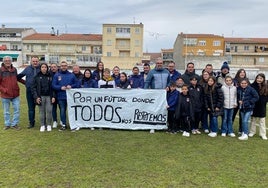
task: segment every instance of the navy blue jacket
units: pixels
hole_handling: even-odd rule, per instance
[[[144,79],[139,75],[131,75],[129,79],[128,79],[130,83],[132,89],[133,88],[144,88]]]
[[[176,70],[172,71],[174,72],[170,72],[170,82],[176,82],[176,81],[180,76],[181,78],[181,73],[180,73]]]
[[[30,65],[26,67],[21,73],[17,75],[17,80],[21,81],[21,80],[25,75],[26,77],[25,84],[26,88],[31,89],[31,84],[32,86],[34,78],[40,71],[40,66],[39,66],[35,68],[31,65]],[[23,80],[22,83],[24,83]],[[36,68],[36,72],[35,70]]]
[[[170,92],[172,91],[167,92],[167,103],[169,107],[167,110],[171,111],[175,111],[178,101],[179,97],[179,91],[175,90],[174,91]]]
[[[237,92],[237,101],[242,101],[242,105],[239,107],[241,111],[245,112],[252,111],[253,111],[254,107],[255,107],[255,103],[259,100],[259,96],[256,90],[250,86],[247,86],[247,87],[243,89],[242,87],[238,87]]]
[[[80,81],[80,86],[83,88],[98,88],[98,82],[95,80],[91,78],[90,79],[84,78]]]
[[[77,86],[77,82],[78,82],[75,76],[75,75],[68,71],[60,71],[54,75],[52,82],[52,88],[57,91],[57,99],[60,100],[65,100],[67,99],[66,92],[65,90],[61,90],[61,87],[64,86],[70,85],[72,88],[76,88]]]

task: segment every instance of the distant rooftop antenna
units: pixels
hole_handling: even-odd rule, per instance
[[[54,27],[51,27],[51,35],[54,36],[55,36],[55,32]]]
[[[135,17],[133,17],[133,22],[135,25]]]

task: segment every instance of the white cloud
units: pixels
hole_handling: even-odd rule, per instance
[[[144,37],[144,51],[148,50],[154,52],[158,52],[162,48],[172,48],[178,33],[182,32],[193,33],[210,33],[219,35],[241,37],[268,37],[266,32],[268,29],[266,22],[268,2],[264,0],[227,0],[223,1],[207,0],[189,0],[185,1],[171,0],[164,1],[156,0],[128,0],[124,1],[110,0],[92,0],[88,1],[80,0],[72,1],[74,0],[23,0],[14,0],[1,4],[0,24],[4,24],[8,27],[30,27],[34,28],[39,32],[49,32],[52,25],[61,32],[78,33],[102,33],[102,23],[137,23],[142,22],[145,28]]]

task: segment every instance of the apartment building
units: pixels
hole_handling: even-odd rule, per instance
[[[144,28],[142,23],[138,24],[103,24],[103,28],[102,49],[103,53],[102,60],[106,66],[104,67],[113,68],[114,66],[118,66],[122,69],[131,69],[136,65],[141,63],[143,56],[143,28]]]
[[[198,69],[202,69],[207,63],[211,63],[215,65],[215,67],[220,66],[222,66],[220,64],[225,60],[224,53],[225,46],[224,45],[224,37],[222,36],[211,34],[191,34],[179,33],[174,44],[174,50],[173,57],[178,69],[182,70],[185,69],[187,62],[191,62],[195,63],[195,67]]]
[[[23,64],[29,64],[32,56],[37,56],[43,61],[50,63],[59,63],[60,61],[65,60],[71,64],[76,64],[82,67],[96,67],[97,62],[101,60],[102,52],[102,34],[61,34],[55,33],[53,29],[51,33],[36,33],[32,35],[23,38]]]
[[[30,28],[7,28],[3,23],[0,29],[0,61],[2,61],[2,58],[7,55],[11,56],[13,58],[14,64],[15,65],[20,64],[22,61],[22,38],[33,34],[37,32],[34,29]]]
[[[240,67],[251,69],[257,69],[268,70],[268,38],[225,38],[225,54],[230,60],[230,65],[235,68],[242,68]]]

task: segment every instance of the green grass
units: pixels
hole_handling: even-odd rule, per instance
[[[154,134],[144,131],[97,130],[93,131],[83,129],[74,133],[70,131],[60,132],[55,129],[51,132],[39,133],[39,127],[28,130],[27,109],[25,98],[25,90],[21,87],[21,131],[0,129],[0,187],[117,187],[223,187],[268,187],[268,142],[262,140],[257,136],[246,141],[240,141],[236,138],[224,137],[209,138],[206,134],[193,135],[189,138],[182,137],[180,134],[172,135],[159,131]],[[3,117],[0,122],[3,128]],[[234,129],[237,130],[237,122]],[[0,112],[2,118],[2,108]]]

